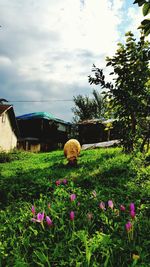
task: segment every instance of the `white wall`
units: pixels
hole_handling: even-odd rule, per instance
[[[13,131],[8,114],[9,113],[3,113],[0,117],[0,150],[3,150],[8,151],[16,147],[17,145],[17,138]]]

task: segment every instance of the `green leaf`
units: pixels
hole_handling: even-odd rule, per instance
[[[40,262],[37,263],[41,265],[42,264],[43,264],[47,263],[49,267],[50,265],[50,264],[46,255],[41,251],[35,251],[34,253],[37,257]]]
[[[144,25],[149,25],[150,23],[150,19],[146,19],[142,21],[141,24]]]
[[[133,38],[132,37],[128,37],[126,40],[126,42],[134,41],[133,40]]]
[[[128,36],[133,37],[135,35],[130,31],[129,31],[125,33],[125,36]]]
[[[109,62],[105,65],[107,66],[111,65],[111,62]]]
[[[145,3],[142,10],[143,12],[144,17],[145,16],[150,13],[150,3]]]
[[[142,6],[145,2],[145,0],[135,0],[133,4],[139,4],[137,5]]]
[[[34,234],[36,237],[38,235],[38,231],[35,229],[33,229],[30,225],[29,228]]]
[[[109,263],[110,255],[108,250],[107,254],[106,259],[104,263],[104,267],[107,267]]]
[[[148,36],[150,33],[150,28],[146,30],[145,31],[145,36]]]
[[[142,21],[140,27],[139,25],[138,29],[142,29],[144,32],[145,36],[148,36],[150,33],[150,19],[146,19]]]

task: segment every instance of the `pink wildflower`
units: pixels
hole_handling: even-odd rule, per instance
[[[37,216],[37,220],[36,218],[32,218],[31,220],[32,222],[36,222],[43,223],[44,217],[44,212],[42,213],[38,213]]]
[[[35,212],[36,214],[35,210],[35,206],[32,205],[31,211],[34,216],[35,216]]]
[[[130,203],[130,211],[135,211],[135,207],[134,203]]]
[[[52,226],[53,223],[52,222],[51,218],[48,216],[46,216],[46,222],[48,226]]]
[[[63,184],[66,185],[68,181],[66,180],[68,179],[63,179]]]
[[[99,204],[99,208],[103,210],[105,210],[105,203],[104,202],[100,202]]]
[[[56,184],[58,187],[61,183],[61,181],[59,180],[58,181],[57,179]]]
[[[131,229],[132,227],[132,226],[131,222],[129,221],[125,226],[128,233]]]
[[[133,220],[135,218],[135,214],[136,215],[134,210],[132,210],[131,209],[130,214]]]
[[[37,222],[41,222],[39,223],[43,222],[44,218],[44,212],[42,213],[38,213],[37,216]]]
[[[108,207],[112,209],[113,209],[114,205],[112,200],[109,200],[108,203]]]
[[[74,211],[71,211],[70,214],[70,220],[73,221],[75,216]]]
[[[121,211],[125,211],[125,206],[124,205],[120,205],[120,209]]]
[[[70,196],[70,200],[71,202],[75,200],[76,199],[76,195],[75,194],[71,194]]]

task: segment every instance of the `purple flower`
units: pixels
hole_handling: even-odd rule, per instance
[[[42,213],[38,213],[37,216],[37,222],[41,222],[39,223],[43,222],[44,218],[44,212]]]
[[[130,211],[135,211],[135,207],[134,203],[130,203]]]
[[[66,180],[68,179],[63,179],[63,184],[66,185],[68,181]]]
[[[113,206],[113,202],[114,201],[110,200],[108,202],[108,207],[112,209],[113,209],[114,205]]]
[[[100,202],[99,204],[99,208],[103,210],[105,210],[105,203],[104,202]]]
[[[34,216],[35,214],[35,206],[32,205],[31,211]]]
[[[125,211],[125,206],[124,205],[120,205],[120,209],[121,211]]]
[[[132,226],[131,222],[129,221],[125,226],[128,233],[131,229],[132,227]]]
[[[130,214],[133,220],[135,218],[135,214],[136,215],[134,210],[132,210],[131,209]]]
[[[61,183],[61,181],[59,180],[58,181],[57,179],[56,184],[58,187]]]
[[[73,221],[75,216],[74,211],[71,211],[70,214],[70,220]]]
[[[80,206],[82,204],[79,202],[78,201],[77,206]]]
[[[33,222],[37,222],[42,223],[44,219],[44,212],[42,213],[38,213],[37,216],[37,220],[36,218],[32,218],[31,221]]]
[[[52,222],[51,218],[48,216],[46,216],[46,222],[48,226],[52,226],[53,223]]]
[[[70,196],[70,200],[71,202],[75,200],[76,199],[76,195],[75,194],[71,194]]]

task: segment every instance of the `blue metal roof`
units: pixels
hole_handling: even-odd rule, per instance
[[[17,116],[17,119],[20,120],[28,120],[37,119],[41,119],[54,120],[54,121],[66,124],[69,124],[67,125],[71,124],[71,123],[63,121],[63,120],[56,118],[53,114],[45,112],[35,112],[33,113],[26,114],[19,116]]]

